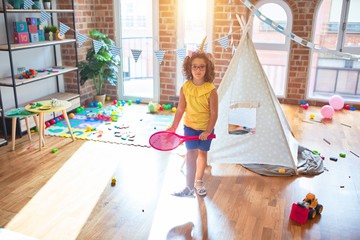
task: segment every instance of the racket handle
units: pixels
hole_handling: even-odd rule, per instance
[[[191,140],[199,140],[199,136],[185,136],[183,139],[186,141]],[[208,139],[211,139],[216,138],[216,135],[214,134],[210,134],[208,137]]]

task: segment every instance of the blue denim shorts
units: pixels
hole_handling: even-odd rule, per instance
[[[209,140],[194,140],[186,141],[185,144],[187,150],[199,149],[206,152],[210,150],[210,146],[212,141],[212,139],[207,139]],[[184,127],[184,135],[187,136],[198,136],[204,131],[202,130],[195,130],[189,127],[185,126]],[[213,135],[214,131],[214,129],[212,132]]]

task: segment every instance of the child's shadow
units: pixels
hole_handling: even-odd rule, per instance
[[[187,222],[187,223],[177,226],[176,226],[169,230],[169,231],[166,237],[167,240],[177,239],[178,240],[192,240],[194,239],[191,235],[194,225],[192,222]]]

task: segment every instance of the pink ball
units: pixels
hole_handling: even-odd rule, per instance
[[[329,105],[326,105],[321,108],[321,113],[324,118],[332,119],[332,118],[334,114],[334,112],[335,112],[333,107]]]
[[[335,110],[339,110],[343,108],[344,106],[344,101],[342,97],[338,95],[333,95],[329,100],[330,107],[331,105]]]

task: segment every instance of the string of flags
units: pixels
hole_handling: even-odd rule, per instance
[[[336,50],[333,50],[326,48],[318,46],[315,44],[302,38],[291,32],[287,33],[284,28],[276,22],[268,18],[264,15],[248,0],[240,0],[251,12],[263,22],[265,23],[271,27],[276,31],[284,35],[288,38],[296,42],[301,45],[309,48],[312,49],[317,52],[332,54],[346,59],[359,61],[360,59],[360,55],[356,55],[348,53],[341,52]]]

